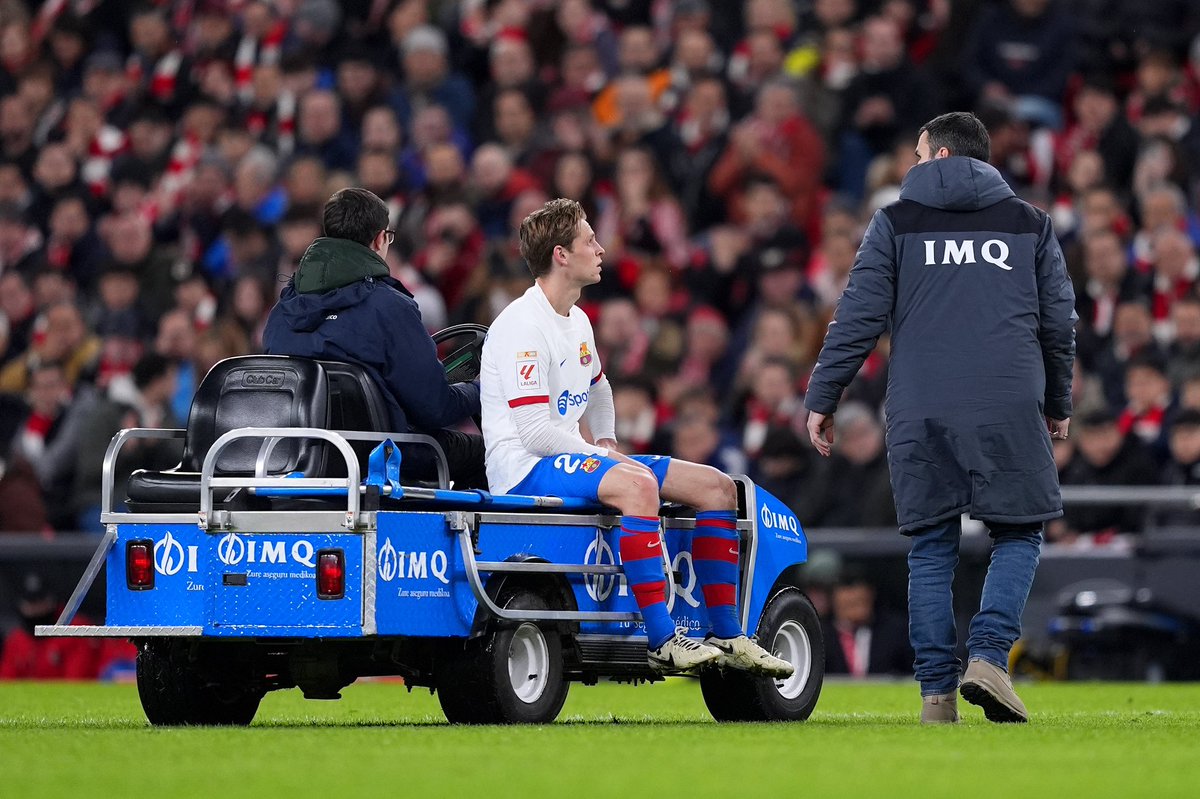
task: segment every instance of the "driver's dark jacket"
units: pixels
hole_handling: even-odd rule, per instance
[[[866,233],[812,375],[805,401],[807,409],[827,414],[835,412],[841,395],[882,333],[891,333],[891,358],[885,407],[890,472],[900,531],[910,533],[966,512],[988,523],[1029,524],[1063,515],[1059,487],[1045,416],[1060,420],[1071,416],[1071,386],[1074,351],[1074,293],[1048,215],[1017,198],[994,167],[969,157],[948,157],[912,167],[902,183],[900,200],[876,212]]]
[[[457,423],[480,411],[479,386],[474,383],[448,384],[434,344],[423,325],[416,301],[400,282],[390,277],[385,262],[369,248],[349,240],[324,237],[316,239],[301,258],[298,271],[289,282],[269,316],[262,339],[267,353],[352,362],[364,365],[381,389],[390,411],[392,432],[431,431]]]

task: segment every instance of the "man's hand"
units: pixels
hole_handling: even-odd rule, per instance
[[[834,414],[827,415],[810,410],[807,422],[807,427],[811,442],[816,450],[823,456],[828,457],[831,453],[832,446],[835,439],[835,431]]]
[[[1060,439],[1064,440],[1068,438],[1068,430],[1070,419],[1057,420],[1046,417],[1047,425],[1049,431],[1052,439]]]

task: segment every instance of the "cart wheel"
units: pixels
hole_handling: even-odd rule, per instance
[[[701,673],[700,679],[703,697],[710,712],[716,721],[802,721],[809,718],[818,700],[824,677],[824,646],[818,617],[809,599],[795,587],[784,587],[769,600],[762,615],[757,632],[758,640],[795,668],[793,676],[778,680],[730,670],[709,669]]]
[[[264,693],[243,686],[219,683],[205,677],[187,660],[187,655],[168,641],[150,641],[140,647],[136,662],[136,672],[139,697],[148,720],[153,726],[202,725],[245,726],[252,722]]]
[[[471,724],[550,723],[558,716],[570,687],[563,674],[561,639],[555,632],[534,622],[503,622],[480,638],[464,642],[455,639],[445,643],[437,668],[437,692],[443,710],[449,722]],[[527,588],[518,586],[501,593],[498,604],[507,609],[548,610],[551,606],[544,596]]]

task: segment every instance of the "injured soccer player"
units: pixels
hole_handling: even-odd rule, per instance
[[[661,671],[682,671],[713,665],[775,677],[791,676],[794,668],[744,635],[736,612],[740,541],[736,528],[736,486],[731,478],[714,468],[664,456],[626,456],[617,449],[612,391],[601,367],[589,319],[576,305],[583,287],[600,282],[603,252],[579,202],[556,198],[523,219],[519,246],[536,283],[502,312],[490,328],[482,353],[481,400],[487,476],[492,493],[581,497],[616,508],[622,514],[619,549],[625,576],[643,617],[647,633],[649,665]],[[695,508],[697,520],[689,548],[711,626],[702,642],[677,630],[667,609],[658,512],[663,499]],[[581,418],[594,434],[594,444],[581,435]]]

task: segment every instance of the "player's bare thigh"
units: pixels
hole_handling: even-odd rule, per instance
[[[736,486],[733,480],[722,472],[710,466],[672,458],[660,493],[663,499],[685,505],[700,510],[730,510],[736,508]]]

